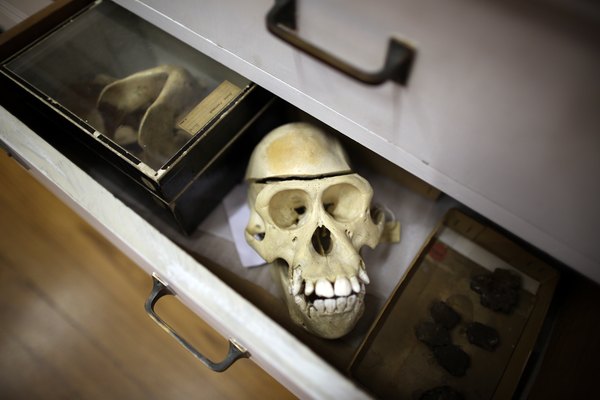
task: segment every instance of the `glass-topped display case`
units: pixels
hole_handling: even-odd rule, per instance
[[[169,208],[174,208],[172,203],[186,191],[218,157],[227,154],[225,150],[234,145],[241,132],[269,100],[269,95],[255,84],[119,6],[109,1],[99,1],[92,4],[76,16],[3,63],[1,72],[13,87],[25,88],[29,97],[35,99],[44,112],[51,108],[57,118],[67,118],[74,126],[68,130],[75,139],[84,141],[97,153],[150,191]],[[184,225],[195,225],[184,220]]]

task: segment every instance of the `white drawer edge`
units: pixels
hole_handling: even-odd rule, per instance
[[[204,267],[139,216],[5,109],[0,106],[0,138],[29,168],[32,175],[146,271],[150,274],[155,272],[174,287],[185,303],[225,337],[233,337],[249,350],[254,361],[300,398],[369,398],[357,386],[220,280]]]

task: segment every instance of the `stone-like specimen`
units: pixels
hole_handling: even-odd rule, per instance
[[[453,344],[450,344],[436,347],[433,350],[434,355],[438,363],[452,375],[457,377],[464,376],[470,365],[470,358],[468,354],[464,352],[461,348]]]
[[[430,309],[430,313],[435,322],[449,330],[453,328],[459,323],[461,318],[459,314],[451,307],[443,301],[437,301],[432,304]]]
[[[499,345],[500,341],[499,335],[496,329],[478,322],[471,322],[467,327],[466,333],[468,339],[470,343],[489,351],[493,351]]]
[[[433,349],[436,347],[451,344],[451,338],[448,330],[444,326],[435,323],[431,321],[421,321],[415,328],[415,333],[418,340],[425,344],[430,348]]]
[[[480,294],[480,301],[483,306],[491,309],[494,311],[510,314],[519,302],[519,293],[521,286],[521,278],[518,274],[506,269],[495,269],[493,273],[489,273],[478,275],[473,277],[470,284],[471,289]]]

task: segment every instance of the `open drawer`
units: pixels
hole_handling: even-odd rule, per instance
[[[375,191],[375,199],[392,193],[398,200],[387,205],[403,225],[400,244],[385,244],[364,253],[372,283],[367,287],[367,309],[358,326],[346,337],[333,341],[318,338],[305,332],[291,322],[284,304],[273,287],[267,266],[246,269],[241,266],[234,245],[228,234],[217,228],[227,213],[219,206],[191,235],[185,235],[159,217],[147,203],[137,201],[134,192],[120,192],[100,174],[92,179],[93,170],[84,171],[2,108],[3,125],[1,139],[8,151],[15,155],[43,182],[142,267],[148,274],[157,276],[174,291],[182,302],[217,329],[224,337],[233,339],[238,348],[297,395],[304,398],[366,397],[373,395],[349,375],[356,354],[368,337],[394,290],[408,273],[413,259],[421,252],[421,247],[449,208],[461,205],[444,196],[432,199],[405,187],[396,180],[374,167],[358,164],[361,173],[369,178]],[[283,103],[275,106],[287,109],[287,113],[280,110],[269,115],[287,118],[312,119]],[[70,149],[60,149],[68,155]],[[377,160],[372,154],[368,159]]]
[[[75,144],[59,140],[56,128],[41,121],[31,121],[21,114],[20,118],[35,129],[31,129],[5,109],[0,108],[1,125],[0,140],[9,152],[19,158],[33,174],[134,260],[150,275],[156,276],[176,294],[179,299],[226,337],[231,338],[239,352],[247,355],[297,395],[304,398],[360,398],[374,395],[348,374],[357,353],[364,345],[395,289],[400,284],[429,236],[448,209],[461,205],[422,182],[414,180],[399,168],[335,132],[344,142],[356,170],[370,181],[375,191],[375,201],[382,203],[403,226],[399,244],[384,244],[363,253],[371,279],[368,289],[367,309],[359,324],[348,336],[335,341],[321,339],[307,333],[292,323],[271,279],[268,267],[244,268],[238,258],[227,224],[225,208],[218,206],[198,228],[186,235],[166,221],[143,187],[121,184],[120,179],[105,168],[102,157],[85,153]],[[285,122],[303,120],[328,128],[310,116],[281,100],[275,100],[245,131],[260,135]]]

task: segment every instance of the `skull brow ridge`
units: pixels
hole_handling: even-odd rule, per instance
[[[254,181],[260,184],[264,184],[276,182],[289,181],[295,180],[306,181],[341,176],[351,175],[356,172],[350,171],[349,172],[339,173],[335,173],[318,175],[314,175],[309,177],[305,176],[300,176],[278,177],[271,177]]]

